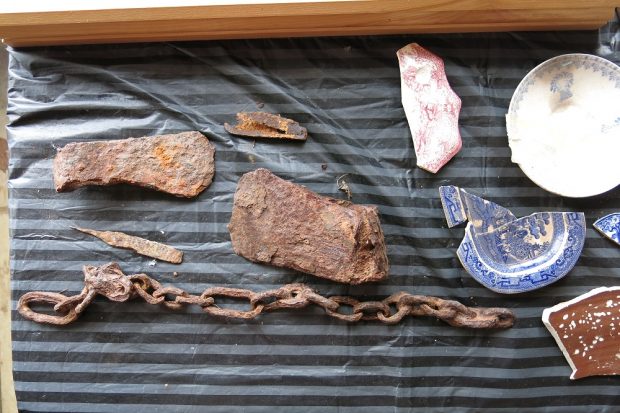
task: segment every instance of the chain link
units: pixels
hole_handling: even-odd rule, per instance
[[[304,284],[288,284],[276,289],[260,292],[243,289],[223,287],[208,288],[199,295],[194,295],[176,287],[163,287],[159,282],[144,274],[124,275],[115,262],[100,267],[84,266],[85,286],[80,294],[68,297],[61,294],[49,292],[30,292],[23,295],[18,302],[18,311],[25,318],[36,322],[59,325],[64,325],[75,321],[96,295],[102,295],[114,301],[125,301],[138,297],[150,304],[162,304],[171,310],[179,310],[188,305],[197,305],[210,315],[227,318],[252,319],[263,313],[286,309],[296,309],[314,305],[322,308],[329,316],[346,322],[371,321],[377,320],[386,324],[397,324],[406,316],[429,316],[438,318],[453,326],[475,328],[509,328],[515,323],[515,316],[510,310],[502,308],[471,308],[458,302],[429,296],[414,295],[404,292],[395,293],[381,301],[360,301],[348,296],[323,297]],[[249,309],[244,311],[223,307],[215,301],[220,297],[248,302]],[[32,305],[51,305],[60,316],[33,311]]]

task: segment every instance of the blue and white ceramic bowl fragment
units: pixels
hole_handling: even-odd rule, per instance
[[[620,162],[616,159],[620,149],[620,68],[612,62],[598,56],[585,54],[568,54],[555,57],[544,62],[528,73],[515,90],[506,117],[507,132],[513,160],[534,183],[550,192],[569,197],[588,197],[608,191],[620,184]]]
[[[593,224],[594,228],[598,230],[602,234],[620,246],[620,213],[613,213],[599,219]]]
[[[463,266],[470,275],[484,286],[495,292],[509,294],[531,291],[548,285],[564,277],[574,266],[582,251],[585,238],[585,218],[583,213],[569,212],[538,212],[522,218],[517,218],[506,208],[471,194],[455,186],[441,186],[439,192],[449,228],[468,221],[465,231],[465,235],[457,251],[458,256]]]

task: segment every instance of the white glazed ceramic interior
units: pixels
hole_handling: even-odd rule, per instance
[[[521,81],[512,98],[506,119],[509,142],[512,152],[512,161],[518,164],[527,176],[539,186],[551,192],[568,197],[584,197],[596,195],[612,189],[620,184],[620,67],[600,57],[584,54],[567,54],[550,59],[536,67]]]

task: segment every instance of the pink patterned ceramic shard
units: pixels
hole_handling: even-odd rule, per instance
[[[570,379],[576,379],[598,375],[620,375],[620,286],[614,287],[600,287],[573,299],[544,310],[542,320],[555,339],[573,371]]]
[[[437,172],[461,149],[462,143],[458,125],[458,119],[462,101],[450,87],[447,79],[443,60],[414,42],[404,47],[397,52],[400,69],[402,102],[411,132],[417,159],[417,165],[421,168],[433,173]]]

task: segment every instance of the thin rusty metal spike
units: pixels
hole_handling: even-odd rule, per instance
[[[297,140],[305,141],[307,138],[307,130],[297,122],[277,115],[264,112],[241,112],[236,115],[238,122],[236,125],[231,125],[226,122],[224,126],[227,132],[236,135],[248,137]]]
[[[139,254],[171,263],[178,264],[182,262],[183,254],[182,252],[174,248],[164,244],[119,232],[107,231],[99,231],[90,229],[75,227],[72,228],[87,234],[97,237],[109,245],[132,250]]]
[[[334,296],[323,297],[304,284],[289,284],[273,290],[254,292],[250,290],[224,287],[212,287],[197,295],[190,294],[179,288],[162,286],[159,282],[144,274],[125,275],[116,262],[97,267],[88,265],[83,267],[85,277],[83,289],[80,294],[68,297],[58,293],[48,292],[28,292],[21,297],[17,306],[18,311],[24,318],[40,323],[56,325],[65,325],[75,321],[97,294],[120,303],[139,296],[149,304],[161,304],[173,310],[180,310],[186,305],[197,305],[210,315],[227,318],[254,319],[262,313],[285,309],[298,309],[313,305],[323,308],[328,316],[344,321],[357,322],[361,320],[378,321],[387,324],[396,324],[408,315],[436,317],[452,326],[483,329],[512,327],[516,319],[513,311],[503,308],[468,307],[456,301],[446,300],[436,297],[415,295],[404,292],[395,293],[381,301],[371,301],[361,302],[351,297]],[[225,297],[245,300],[252,307],[246,311],[227,308],[216,302],[216,297]],[[51,305],[59,316],[35,311],[32,306]]]

